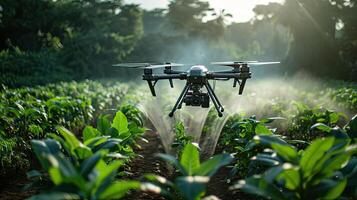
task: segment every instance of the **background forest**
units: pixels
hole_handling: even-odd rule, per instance
[[[127,4],[121,0],[12,0],[0,0],[0,82],[11,87],[42,84],[70,80],[80,80],[88,78],[129,77],[137,76],[136,72],[129,72],[111,67],[113,63],[134,61],[139,62],[171,62],[204,63],[211,61],[242,59],[267,60],[277,60],[282,61],[280,72],[284,75],[290,75],[297,72],[304,71],[316,76],[347,80],[356,80],[357,74],[357,8],[355,0],[286,0],[284,4],[274,3],[256,6],[254,10],[256,16],[248,23],[225,23],[234,15],[239,16],[239,13],[227,13],[223,10],[216,13],[207,2],[196,0],[174,0],[170,2],[168,9],[143,10],[139,5]],[[205,20],[207,16],[211,16],[209,20]]]

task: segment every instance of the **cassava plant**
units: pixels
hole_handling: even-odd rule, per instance
[[[145,177],[149,182],[143,184],[142,186],[143,190],[158,193],[168,198],[173,199],[178,199],[197,200],[202,198],[205,194],[206,186],[209,181],[211,176],[215,174],[219,168],[230,163],[233,158],[230,154],[222,154],[214,156],[210,159],[202,163],[200,162],[199,155],[199,148],[195,145],[189,142],[184,148],[178,161],[175,157],[165,154],[159,154],[158,156],[166,161],[170,163],[178,170],[179,176],[175,178],[173,182],[163,177],[155,175],[146,175]]]
[[[44,170],[48,173],[53,185],[51,189],[40,194],[31,197],[30,200],[45,199],[117,199],[123,197],[131,189],[140,189],[140,183],[136,181],[131,181],[121,180],[115,181],[118,168],[124,163],[119,160],[107,164],[103,159],[106,153],[105,151],[99,151],[85,158],[77,165],[73,163],[64,156],[61,151],[61,144],[52,139],[47,139],[42,141],[38,140],[32,140],[32,146],[34,151]]]
[[[335,199],[341,196],[346,187],[350,184],[355,184],[355,181],[351,182],[351,178],[356,176],[357,170],[349,170],[345,167],[351,168],[352,156],[357,153],[357,145],[350,145],[351,139],[331,137],[314,140],[305,150],[297,151],[295,147],[275,136],[261,136],[254,136],[254,143],[269,147],[265,151],[252,158],[252,162],[258,162],[270,167],[265,173],[253,176],[240,181],[231,188],[234,189],[239,189],[252,194],[261,196],[268,199],[286,200],[299,199]]]

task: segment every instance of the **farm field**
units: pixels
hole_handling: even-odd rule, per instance
[[[357,119],[354,115],[357,107],[357,94],[356,85],[342,82],[337,82],[319,85],[315,82],[308,84],[316,87],[305,90],[293,84],[275,88],[271,86],[272,80],[255,82],[244,96],[235,101],[234,105],[245,105],[248,100],[250,108],[236,106],[237,110],[229,115],[219,118],[213,109],[205,109],[205,118],[195,121],[183,111],[170,121],[173,126],[164,132],[159,132],[163,125],[154,121],[161,118],[163,124],[167,120],[165,106],[160,107],[155,101],[171,101],[162,96],[144,99],[145,91],[130,84],[91,81],[62,83],[30,88],[9,89],[4,87],[1,93],[1,172],[2,180],[14,180],[1,182],[4,194],[0,197],[11,199],[28,197],[37,194],[31,198],[117,198],[124,197],[130,199],[183,198],[200,197],[214,195],[223,199],[237,198],[254,199],[256,195],[284,198],[288,195],[298,199],[310,196],[314,190],[304,185],[313,184],[317,187],[324,187],[326,198],[354,195],[355,161],[353,155],[357,152],[355,144]],[[165,114],[147,113],[153,108],[145,106],[145,100]],[[190,184],[196,189],[192,191],[184,188]],[[264,85],[274,92],[265,93]],[[278,187],[286,187],[284,192],[279,192]],[[303,176],[297,179],[290,179],[289,176],[299,176]],[[200,122],[201,130],[194,129]],[[303,169],[312,161],[311,168]],[[292,96],[281,95],[288,91]],[[104,191],[98,189],[106,184]],[[190,142],[200,146],[200,150]],[[321,145],[325,148],[317,152]],[[175,161],[177,155],[181,160]],[[333,175],[339,173],[338,179]],[[275,80],[277,84],[283,80]],[[276,188],[275,194],[271,189]],[[266,107],[272,108],[268,112]],[[303,156],[310,156],[308,160]],[[271,182],[266,181],[269,176]],[[227,100],[226,105],[231,106]]]

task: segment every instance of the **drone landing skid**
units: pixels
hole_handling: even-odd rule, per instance
[[[222,117],[223,115],[224,109],[217,97],[213,90],[211,86],[207,81],[204,85],[207,91],[209,97],[212,101],[217,111],[219,117]],[[186,84],[183,90],[174,106],[172,110],[169,114],[169,117],[173,117],[174,113],[176,110],[181,108],[185,98],[187,96],[190,89],[190,85],[188,84]],[[201,106],[204,107],[209,107],[209,101],[207,101],[207,105],[202,104]],[[195,106],[200,106],[198,105],[192,105]],[[201,94],[203,93],[198,93]]]

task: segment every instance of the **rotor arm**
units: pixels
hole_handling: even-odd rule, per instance
[[[224,73],[218,72],[220,73],[212,72],[214,73],[207,74],[207,78],[210,79],[223,78],[227,78],[242,79],[246,79],[251,78],[251,74],[250,72],[244,73]]]

